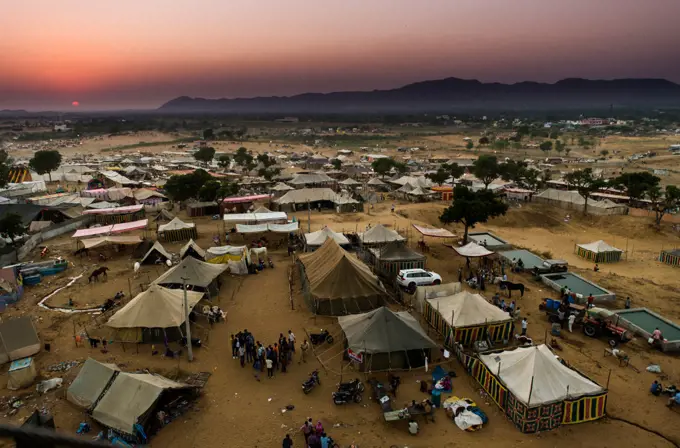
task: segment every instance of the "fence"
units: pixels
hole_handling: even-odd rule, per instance
[[[635,208],[631,207],[628,209],[628,213],[630,216],[655,218],[655,212],[650,210]],[[680,214],[673,215],[671,214],[665,214],[662,218],[662,222],[673,223],[680,223]]]
[[[89,216],[80,216],[80,217],[57,224],[51,226],[31,236],[17,251],[17,258],[21,260],[27,257],[30,252],[42,242],[85,226],[91,222],[92,218]]]

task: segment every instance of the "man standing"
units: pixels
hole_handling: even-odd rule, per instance
[[[591,292],[587,298],[587,306],[589,309],[593,307],[594,305],[594,298]]]
[[[245,358],[246,348],[242,345],[241,345],[238,350],[239,357],[241,366],[243,368],[245,364]]]
[[[273,376],[273,362],[271,358],[267,358],[266,360],[267,372],[268,378],[272,378]]]
[[[289,346],[291,353],[295,353],[295,345],[296,339],[294,333],[293,334],[292,330],[288,330],[288,338]]]
[[[299,361],[298,364],[302,363],[302,362],[306,363],[306,353],[310,346],[306,339],[303,342],[300,347],[301,351],[301,356]]]
[[[572,328],[575,321],[576,316],[573,313],[569,315],[568,320],[568,328],[570,333],[572,332]]]
[[[625,303],[625,309],[630,309],[631,307],[631,302],[630,297],[627,297]]]
[[[282,444],[282,448],[292,448],[293,444],[293,442],[289,434],[286,434],[285,438],[283,440]]]
[[[522,328],[521,334],[522,336],[526,336],[527,329],[528,323],[526,317],[522,319],[521,324],[521,330]]]

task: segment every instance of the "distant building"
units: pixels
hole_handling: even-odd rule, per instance
[[[596,118],[584,118],[579,121],[579,124],[583,126],[599,126],[608,125],[609,123],[610,122],[606,119]]]
[[[297,123],[299,122],[299,118],[297,117],[283,117],[285,118],[276,119],[275,122],[284,123]]]
[[[55,124],[53,128],[54,132],[67,132],[71,131],[71,127],[70,129],[66,124]]]

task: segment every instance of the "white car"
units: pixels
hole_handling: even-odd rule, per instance
[[[404,270],[400,270],[397,276],[397,283],[403,287],[412,289],[417,286],[432,285],[437,285],[441,283],[441,276],[434,272],[421,269],[406,269]]]

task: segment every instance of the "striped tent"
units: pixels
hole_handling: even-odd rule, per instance
[[[169,223],[158,226],[158,240],[168,242],[189,240],[198,238],[196,227],[194,223],[186,223],[182,221],[177,217],[174,217]]]
[[[668,251],[661,250],[659,257],[659,261],[669,265],[679,267],[680,265],[680,249],[675,249]]]
[[[616,262],[620,261],[623,251],[608,244],[602,240],[600,240],[595,242],[587,244],[580,244],[576,245],[576,254],[579,256],[595,263],[603,263]]]

